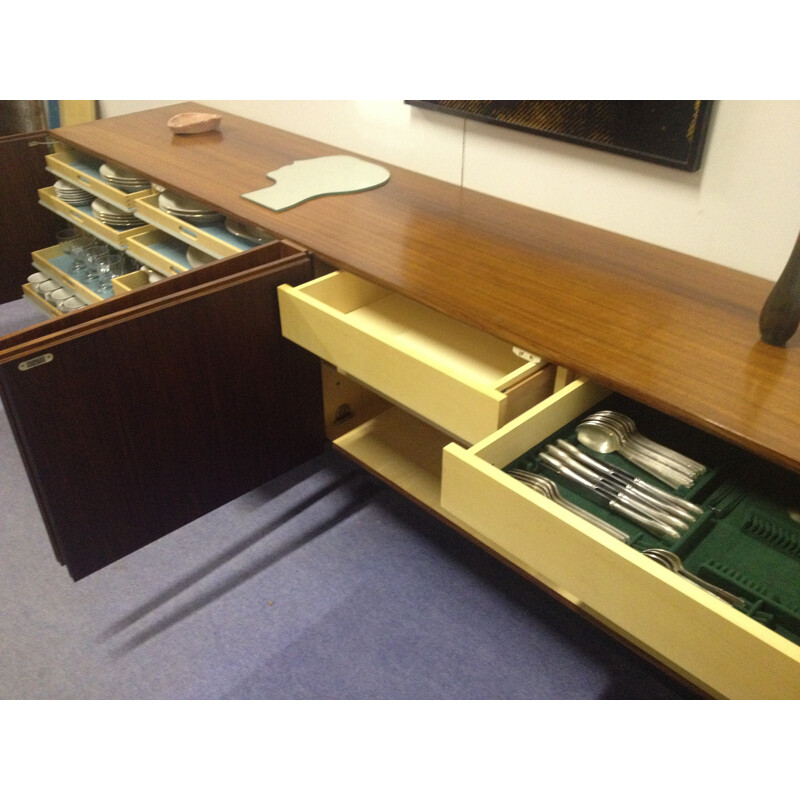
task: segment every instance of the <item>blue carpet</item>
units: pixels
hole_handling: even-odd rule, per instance
[[[54,558],[4,413],[0,418],[0,699],[679,699],[693,696],[629,650],[332,450],[75,584]]]

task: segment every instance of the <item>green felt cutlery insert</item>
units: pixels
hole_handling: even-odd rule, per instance
[[[685,568],[699,577],[746,600],[743,612],[800,645],[800,524],[789,512],[800,509],[800,477],[675,419],[619,395],[612,395],[507,465],[506,470],[523,469],[552,478],[564,498],[630,535],[630,545],[638,550],[665,548],[680,556]],[[703,511],[676,540],[662,538],[645,530],[608,507],[591,492],[548,467],[539,455],[559,439],[569,442],[594,459],[623,470],[659,488],[701,506]],[[704,464],[708,469],[690,488],[672,489],[618,453],[598,454],[577,441],[576,425],[595,410],[617,410],[631,417],[642,435]]]

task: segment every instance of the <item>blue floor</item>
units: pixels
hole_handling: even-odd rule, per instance
[[[0,412],[0,699],[683,699],[694,695],[616,641],[332,450],[75,584],[54,558],[6,418]],[[13,306],[24,318],[25,307]]]

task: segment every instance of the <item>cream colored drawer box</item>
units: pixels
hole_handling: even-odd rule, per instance
[[[229,233],[222,224],[207,226],[196,226],[184,220],[163,211],[158,205],[158,195],[153,195],[135,202],[135,212],[139,217],[180,240],[210,255],[220,258],[239,254],[253,245]]]
[[[39,189],[40,203],[72,224],[76,225],[109,244],[120,249],[124,249],[127,238],[150,229],[146,224],[132,228],[124,229],[116,229],[104,224],[98,220],[90,213],[83,211],[81,207],[72,206],[57,197],[55,191],[52,187]]]
[[[460,441],[476,442],[552,392],[555,369],[539,360],[527,361],[515,355],[509,344],[351,274],[337,271],[298,287],[280,286],[278,292],[283,335],[398,405],[422,417]]]
[[[128,193],[122,191],[104,181],[98,170],[102,162],[92,157],[69,150],[63,150],[45,157],[48,171],[55,175],[64,179],[107,201],[122,210],[130,212],[134,210],[134,201],[154,193],[152,189],[147,189],[136,192]]]
[[[504,472],[503,468],[602,400],[609,392],[589,382],[576,381],[468,450],[454,443],[444,447],[441,502],[444,509],[490,547],[529,573],[540,576],[583,609],[713,695],[735,698],[800,698],[800,647],[710,594],[656,564],[635,550],[532,490]]]

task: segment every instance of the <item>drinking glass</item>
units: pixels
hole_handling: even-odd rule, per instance
[[[99,244],[85,248],[84,253],[84,257],[85,261],[81,277],[82,282],[94,291],[99,286],[100,280],[100,265],[101,261],[108,253],[108,245],[103,244]]]
[[[73,242],[84,235],[82,231],[76,228],[70,227],[57,232],[56,235],[57,242],[61,245],[62,252],[67,255],[72,255]]]
[[[86,248],[93,245],[97,240],[93,237],[87,234],[82,234],[69,242],[70,255],[72,259],[72,263],[69,271],[74,275],[79,276],[84,259],[84,252]]]
[[[110,252],[98,259],[98,265],[99,281],[97,287],[97,291],[102,297],[107,298],[113,296],[113,289],[112,278],[121,276],[124,272],[125,262],[125,256],[121,253]]]

